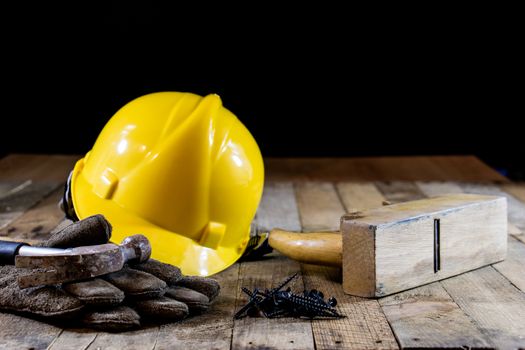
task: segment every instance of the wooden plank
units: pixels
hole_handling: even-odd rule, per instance
[[[5,227],[11,222],[20,216],[28,209],[37,203],[52,191],[61,186],[65,183],[68,174],[74,164],[75,156],[22,155],[14,154],[0,159],[0,181],[4,183],[11,183],[16,182],[20,184],[3,195],[0,199],[0,229]]]
[[[64,218],[64,214],[57,205],[62,196],[63,190],[61,187],[51,193],[35,206],[25,212],[15,220],[0,230],[0,236],[8,236],[14,239],[25,240],[42,240],[47,238],[49,234]]]
[[[514,286],[491,266],[448,279],[441,282],[445,289],[458,305],[473,319],[476,324],[498,349],[508,349],[523,348],[525,344],[525,294]]]
[[[333,268],[302,264],[304,282],[307,289],[319,289],[327,296],[337,297],[338,303],[337,307],[346,318],[334,320],[318,320],[312,322],[316,349],[374,349],[378,348],[387,349],[397,348],[397,344],[387,321],[376,300],[355,297],[344,294],[341,284],[341,269]],[[334,220],[339,224],[340,216],[345,211],[338,197],[334,187],[325,183],[307,183],[296,186],[298,205],[304,231],[310,231],[324,229],[334,229]],[[342,191],[345,196],[351,193]],[[353,198],[346,198],[348,203]],[[367,192],[365,187],[361,192]]]
[[[201,315],[189,318],[181,322],[172,323],[160,326],[160,330],[156,339],[154,349],[172,349],[176,348],[187,349],[230,349],[232,339],[233,317],[237,292],[239,288],[238,284],[239,274],[239,264],[235,264],[227,269],[213,276],[219,283],[221,287],[221,292],[208,311]]]
[[[397,294],[379,299],[379,302],[403,348],[493,348],[489,341],[477,328],[475,324],[471,321],[446,292],[438,281],[436,282]]]
[[[509,182],[509,180],[473,156],[411,156],[407,157],[370,157],[348,158],[265,158],[266,180],[283,181],[390,181],[394,180],[405,181],[456,181]]]
[[[84,350],[88,348],[95,340],[98,334],[99,333],[90,329],[66,329],[61,332],[53,341],[46,350],[70,350],[68,349]]]
[[[518,288],[525,293],[525,275],[524,271],[525,261],[525,245],[512,236],[508,236],[508,249],[507,258],[501,262],[493,265],[494,268],[504,276]]]
[[[46,349],[53,340],[61,331],[61,329],[55,326],[20,316],[6,313],[0,313],[0,349]]]
[[[32,180],[27,180],[23,181],[1,181],[0,184],[0,199],[4,199],[4,198],[12,195],[21,191],[32,184]]]
[[[521,182],[517,183],[514,183],[501,185],[502,190],[508,193],[509,193],[522,202],[525,202],[525,183]]]
[[[274,228],[279,228],[292,231],[298,231],[301,229],[299,217],[299,213],[297,207],[293,185],[291,182],[267,182],[264,188],[264,192],[258,209],[256,222],[260,229],[265,229],[270,230]]]
[[[461,342],[466,347],[474,347],[480,343],[480,339],[486,339],[485,335],[478,329],[472,327],[472,319],[456,304],[451,303],[449,299],[443,299],[442,295],[438,291],[436,295],[430,294],[426,295],[426,301],[432,306],[430,311],[434,318],[420,318],[417,313],[411,312],[410,308],[402,307],[395,311],[394,317],[390,318],[391,314],[387,313],[387,317],[391,325],[396,336],[402,347],[407,347],[413,344],[415,338],[420,339],[416,341],[425,344],[431,344],[436,336],[436,327],[435,322],[439,318],[442,339],[452,339],[451,347],[455,347],[457,340],[456,336],[457,334],[456,329],[460,329],[464,331],[464,336],[465,342]],[[423,193],[416,184],[407,182],[396,183],[395,191],[390,185],[381,187],[386,190],[383,194],[387,200],[397,200],[406,201],[419,199]],[[419,293],[415,290],[398,293],[390,298],[411,299],[410,292]],[[446,325],[446,320],[452,318],[456,327],[452,328]],[[432,189],[433,194],[439,194],[438,189]],[[442,187],[447,193],[449,189]],[[401,319],[404,322],[396,322]],[[413,189],[415,185],[418,189]],[[431,191],[427,187],[426,191]],[[435,282],[438,284],[442,282]]]
[[[118,333],[97,332],[91,329],[66,329],[62,331],[49,347],[49,350],[68,349],[138,349],[154,349],[159,331],[159,326],[153,325],[145,325],[143,329]]]
[[[525,234],[521,233],[523,234],[516,235],[513,235],[513,237],[517,239],[523,243],[525,243]]]
[[[80,156],[68,155],[47,155],[25,154],[10,154],[0,160],[0,181],[22,181],[31,180],[35,182],[65,183],[69,173]]]
[[[465,183],[459,184],[465,193],[475,193],[482,194],[503,196],[507,198],[508,214],[509,223],[510,221],[521,230],[525,230],[525,204],[517,199],[511,194],[501,190],[498,186],[494,185],[483,184]]]
[[[340,201],[333,184],[328,182],[302,182],[295,185],[296,193],[302,227],[306,231],[338,231],[340,227],[340,218],[346,212]]]
[[[411,182],[399,181],[388,181],[386,182],[376,182],[375,184],[384,197],[391,203],[396,203],[422,199],[426,197],[415,183]]]
[[[45,167],[42,172],[33,173],[35,179],[28,177],[20,169],[20,158],[7,157],[0,160],[0,176],[3,192],[0,196],[0,226],[6,227],[14,220],[22,216],[25,211],[39,201],[47,194],[61,185],[61,180],[50,182],[50,178],[46,178],[44,173],[48,171],[52,173],[51,168]],[[0,348],[22,348],[45,349],[60,334],[61,329],[49,324],[28,318],[7,313],[0,313]],[[33,165],[39,168],[34,162]]]
[[[474,320],[481,328],[483,332],[491,338],[498,348],[514,348],[525,343],[523,327],[516,328],[515,323],[525,325],[525,309],[522,301],[514,314],[512,303],[520,303],[513,301],[517,298],[522,299],[525,294],[519,292],[516,287],[520,288],[524,287],[523,264],[525,260],[524,245],[509,236],[508,254],[506,260],[493,266],[501,275],[491,268],[486,268],[468,273],[441,282],[452,297]],[[479,184],[462,184],[459,185],[464,192],[506,196],[508,200],[508,209],[509,222],[516,220],[523,226],[523,204],[493,185]]]
[[[235,320],[233,333],[232,348],[237,349],[257,349],[261,348],[278,349],[314,349],[312,326],[308,320],[289,318],[280,318],[274,319],[246,317],[240,320]],[[245,287],[251,290],[255,288],[263,289],[271,289],[293,274],[300,271],[300,265],[277,253],[272,253],[267,261],[242,262],[240,269],[239,287]],[[304,290],[303,279],[299,278],[288,285],[294,292],[300,292]],[[236,296],[238,301],[236,309],[240,309],[248,300],[246,295],[240,293]]]
[[[9,211],[3,213],[3,226],[2,235],[7,234],[20,238],[24,237],[30,241],[34,238],[41,239],[43,234],[49,230],[60,221],[59,215],[63,216],[57,207],[57,200],[68,173],[72,168],[76,157],[70,156],[19,155],[10,155],[0,160],[0,179],[1,183],[16,182],[23,185],[3,196],[0,202],[4,204],[4,209],[9,206]],[[57,340],[62,339],[58,336],[64,334],[61,329],[43,322],[37,321],[26,317],[16,316],[6,313],[0,313],[0,337],[5,343],[0,342],[2,348],[25,348],[44,349]],[[68,342],[71,346],[76,343]],[[97,333],[90,330],[90,334]],[[24,231],[29,235],[23,235]],[[69,345],[64,348],[71,348]]]
[[[509,222],[508,225],[508,233],[515,236],[523,236],[523,232],[518,227],[513,224]]]
[[[334,297],[338,300],[337,310],[347,318],[331,320],[316,320],[312,322],[314,334],[316,349],[397,349],[398,346],[391,329],[379,305],[377,300],[356,297],[345,294],[341,287],[341,269],[331,267],[308,265],[304,264],[303,269],[303,277],[307,289],[316,289],[322,291],[326,298]]]
[[[520,202],[525,204],[525,183],[521,182],[520,183],[510,184],[501,185],[500,188],[505,192],[510,194]],[[509,234],[513,234],[517,239],[524,243],[525,243],[525,230],[518,227],[513,224],[509,227]],[[522,227],[524,225],[519,225]]]
[[[24,182],[16,181],[17,182],[9,181],[3,181],[5,182],[0,182],[0,199],[2,198],[12,190],[23,183]]]
[[[384,198],[375,185],[369,182],[341,182],[336,184],[336,188],[343,203],[346,212],[350,213],[351,212],[377,207],[383,205]]]
[[[460,193],[464,193],[463,189],[456,183],[447,181],[445,182],[430,182],[416,181],[416,185],[426,197],[430,197],[442,195],[447,194]]]
[[[502,190],[499,186],[486,184],[472,183],[462,183],[461,186],[464,191],[468,193],[478,193],[504,196],[507,198],[508,214],[509,223],[511,223],[509,233],[513,235],[524,243],[525,241],[525,234],[523,233],[525,230],[525,204],[519,200],[510,193]]]
[[[439,180],[451,181],[474,182],[490,183],[491,182],[510,183],[510,180],[485,163],[475,156],[440,156],[436,157],[431,157],[436,165],[442,169],[444,177]],[[425,178],[418,178],[417,180],[427,181],[432,180]],[[413,170],[417,172],[414,168]]]
[[[509,180],[473,156],[410,156],[408,157],[370,157],[348,158],[274,158],[268,157],[264,159],[267,180],[282,181],[297,181],[310,180],[333,181],[389,181],[393,180],[406,181],[467,181],[498,182],[509,183]],[[10,179],[20,180],[20,174],[25,174],[25,179],[42,180],[56,180],[65,181],[68,173],[73,168],[74,164],[83,155],[48,155],[26,154],[12,154],[0,159],[0,181]]]
[[[159,331],[159,326],[153,326],[151,327],[147,327],[139,330],[117,333],[113,333],[99,332],[93,340],[87,345],[86,350],[93,350],[104,349],[113,350],[128,349],[133,350],[154,349]],[[89,340],[89,336],[70,339],[79,344],[77,345],[83,346],[82,341]],[[63,349],[72,349],[72,347],[69,343],[65,343]]]
[[[22,215],[27,210],[36,204],[51,192],[61,185],[60,183],[33,183],[30,179],[12,190],[0,199],[0,229],[5,228],[10,223]]]
[[[247,317],[240,320],[235,320],[233,332],[232,347],[236,349],[265,348],[294,349],[314,349],[312,330],[310,322],[303,320],[291,318],[273,319]],[[275,251],[268,259],[249,262],[241,262],[240,267],[239,285],[236,295],[237,302],[236,309],[240,309],[248,300],[247,296],[241,292],[241,287],[245,287],[251,290],[255,288],[264,289],[274,287],[293,274],[300,271],[300,265],[296,262],[286,258]],[[293,186],[291,183],[274,183],[270,182],[265,185],[264,193],[257,214],[256,224],[265,228],[280,227],[287,230],[300,231],[300,224]],[[298,277],[289,285],[294,291],[301,292],[304,288],[302,277]]]

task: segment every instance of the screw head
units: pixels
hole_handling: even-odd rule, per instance
[[[324,298],[324,294],[322,292],[315,289],[313,289],[309,291],[307,296],[322,300]]]

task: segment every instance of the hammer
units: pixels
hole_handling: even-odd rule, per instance
[[[63,249],[55,248],[34,247],[21,242],[0,241],[0,263],[7,264],[14,263],[16,267],[33,269],[27,274],[18,277],[19,288],[26,288],[67,282],[86,279],[118,271],[122,269],[126,262],[143,262],[149,259],[151,252],[151,245],[145,236],[138,234],[126,238],[118,245],[110,243],[72,248]]]

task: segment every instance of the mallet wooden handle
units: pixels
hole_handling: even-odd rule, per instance
[[[269,245],[282,254],[294,260],[305,263],[320,265],[342,267],[342,237],[340,232],[315,232],[307,233],[291,232],[278,229],[273,229],[269,235]]]

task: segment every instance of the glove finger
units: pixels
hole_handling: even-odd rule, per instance
[[[82,301],[83,303],[91,305],[115,305],[119,304],[123,301],[125,296],[124,292],[112,284],[100,278],[96,278],[90,280],[65,284],[61,287],[68,293]]]
[[[178,282],[183,276],[180,269],[177,267],[169,264],[163,263],[154,259],[150,259],[143,263],[137,264],[131,266],[135,269],[149,273],[159,278],[164,281],[169,285],[172,285]]]
[[[127,330],[140,327],[140,316],[132,308],[125,306],[116,306],[118,307],[100,310],[91,310],[84,315],[82,322],[87,327],[99,330],[114,332]]]
[[[48,317],[63,318],[70,318],[77,315],[84,307],[81,301],[69,295],[62,290],[54,287],[43,287],[20,289],[18,286],[17,278],[20,270],[13,266],[0,266],[0,309],[11,311],[15,311]]]
[[[102,214],[98,214],[86,218],[80,221],[75,222],[52,235],[49,239],[41,243],[40,246],[62,248],[66,248],[90,245],[103,244],[107,243],[111,236],[112,227]]]
[[[169,288],[166,292],[165,296],[176,300],[182,302],[188,306],[190,313],[195,314],[205,312],[209,308],[210,304],[209,298],[205,295],[201,293],[191,289],[183,287],[174,286]]]
[[[125,293],[126,297],[133,299],[147,299],[160,297],[165,293],[167,286],[165,282],[158,278],[148,273],[132,269],[128,267],[126,267],[121,270],[104,276],[104,279]]]
[[[158,319],[156,318],[168,319],[174,321],[183,319],[189,315],[189,309],[187,305],[182,302],[166,297],[159,297],[159,298],[144,300],[140,300],[135,302],[133,307],[137,310],[140,315],[146,318]]]
[[[219,283],[215,280],[210,278],[198,276],[185,276],[174,285],[176,286],[185,287],[199,292],[203,294],[208,297],[210,302],[214,300],[218,295],[220,291],[220,287]]]

